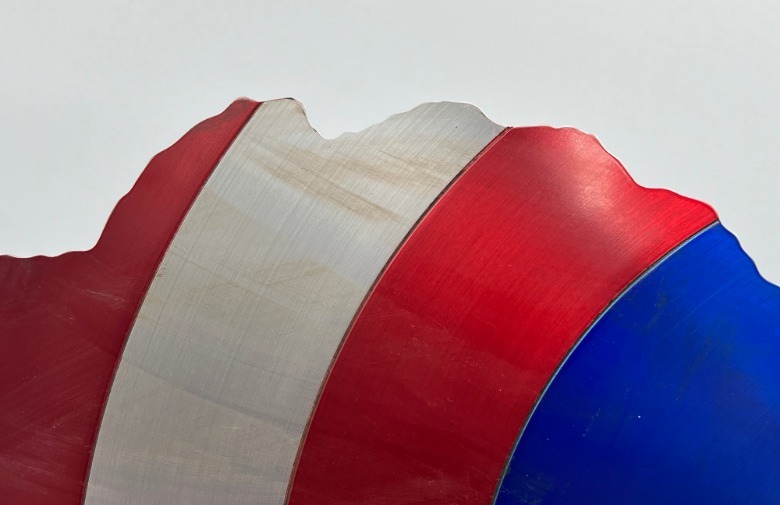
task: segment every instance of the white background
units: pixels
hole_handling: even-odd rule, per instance
[[[0,1],[0,252],[25,256],[91,248],[117,200],[128,191],[152,155],[171,144],[197,122],[219,112],[240,95],[260,100],[291,96],[303,101],[313,125],[326,137],[357,130],[426,101],[448,100],[474,102],[493,120],[504,125],[572,125],[596,135],[642,185],[669,188],[712,204],[769,280],[780,283],[780,147],[777,118],[780,111],[780,1],[577,1],[447,2],[395,0],[391,2],[273,1]]]

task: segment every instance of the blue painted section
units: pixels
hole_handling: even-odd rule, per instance
[[[497,496],[497,505],[524,504],[620,505],[667,504],[780,504],[780,289],[762,280],[734,237],[718,224],[678,249],[627,290],[589,331],[550,384],[518,442]]]

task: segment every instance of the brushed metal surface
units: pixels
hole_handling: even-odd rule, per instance
[[[16,258],[0,254],[0,505],[82,505],[84,498],[85,482],[104,405],[123,347],[138,310],[158,268],[161,259],[195,198],[237,135],[257,109],[258,103],[247,99],[236,101],[221,113],[199,123],[168,148],[152,158],[129,193],[119,201],[107,221],[98,243],[88,251],[71,252],[55,257]]]
[[[470,105],[446,103],[426,104],[363,131],[325,141],[309,126],[300,104],[290,99],[264,103],[225,155],[185,219],[164,258],[133,327],[109,397],[94,453],[85,504],[228,503],[282,504],[301,436],[329,365],[361,301],[401,240],[450,180],[502,130]]]
[[[532,127],[508,129],[445,193],[407,239],[364,304],[330,372],[303,445],[287,505],[489,505],[517,436],[539,395],[567,352],[602,310],[640,274],[683,241],[718,218],[708,206],[666,191],[640,188],[595,138],[569,128]]]

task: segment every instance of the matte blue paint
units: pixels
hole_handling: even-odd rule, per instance
[[[520,438],[496,498],[497,505],[524,504],[631,505],[654,504],[780,504],[780,288],[765,282],[729,232],[718,224],[681,247],[628,289],[589,331],[549,385]]]

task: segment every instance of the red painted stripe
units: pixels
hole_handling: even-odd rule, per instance
[[[259,104],[248,100],[239,100],[221,114],[199,124],[167,150],[154,157],[133,188],[116,206],[97,245],[91,251],[70,253],[55,258],[39,257],[24,259],[0,256],[0,503],[19,504],[77,504],[81,502],[91,451],[104,402],[125,338],[152,277],[179,224],[216,164]]]
[[[394,258],[354,323],[324,388],[301,453],[289,500],[292,505],[489,504],[519,431],[542,389],[568,350],[604,307],[643,270],[691,235],[717,219],[712,209],[667,191],[641,189],[595,139],[571,129],[525,128],[511,130],[468,169],[428,214]]]

